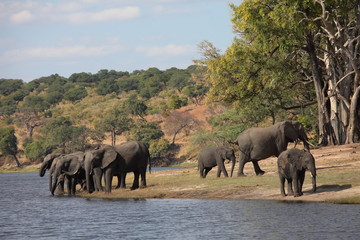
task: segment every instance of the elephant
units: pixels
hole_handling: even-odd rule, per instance
[[[57,185],[67,179],[68,184],[67,185],[69,195],[74,195],[76,191],[76,184],[80,183],[85,180],[84,159],[84,152],[76,152],[71,154],[61,155],[53,160],[53,163],[49,171],[53,178],[53,183],[51,187],[51,194],[54,195]]]
[[[313,156],[310,152],[305,149],[303,150],[292,148],[281,153],[278,158],[277,162],[278,168],[278,172],[280,180],[280,190],[282,196],[286,196],[284,188],[285,178],[288,183],[288,195],[293,194],[295,198],[303,195],[302,188],[305,177],[305,171],[309,170],[312,176],[312,191],[315,192],[316,190],[316,171],[315,160]],[[294,188],[293,192],[292,184]]]
[[[205,178],[208,173],[213,167],[218,166],[217,177],[220,177],[222,171],[224,175],[224,176],[228,178],[228,174],[225,168],[224,163],[225,159],[229,159],[232,163],[231,172],[231,178],[232,176],[236,160],[234,152],[234,151],[235,150],[224,147],[217,147],[215,148],[211,147],[207,147],[203,149],[199,155],[198,160],[198,166],[200,173],[200,177]]]
[[[48,170],[49,171],[52,165],[54,159],[62,155],[61,153],[49,153],[51,154],[47,154],[44,159],[43,162],[40,167],[39,172],[39,176],[42,177],[45,175],[46,170]],[[52,173],[49,172],[49,189],[51,192],[52,184]],[[60,191],[63,191],[64,189],[64,184],[60,184]]]
[[[243,170],[246,163],[252,161],[256,175],[263,175],[265,172],[259,168],[258,161],[273,156],[279,157],[280,153],[286,150],[289,142],[293,142],[299,139],[303,142],[305,148],[309,150],[309,144],[308,139],[302,124],[296,121],[283,121],[268,127],[262,128],[256,127],[248,129],[241,133],[237,138],[236,144],[239,146],[239,165],[238,176],[244,176]]]
[[[145,144],[137,141],[130,141],[121,145],[113,146],[106,146],[96,150],[89,151],[85,153],[85,162],[84,160],[87,187],[90,194],[93,188],[93,184],[97,185],[95,188],[101,189],[101,181],[102,175],[104,175],[105,185],[105,193],[111,193],[112,180],[113,176],[118,176],[119,180],[118,183],[118,187],[122,188],[126,188],[125,180],[127,172],[134,172],[134,180],[131,189],[132,190],[139,188],[139,175],[141,175],[141,187],[146,187],[146,171],[148,163],[151,171],[150,155],[148,149]],[[94,178],[90,177],[94,174]]]

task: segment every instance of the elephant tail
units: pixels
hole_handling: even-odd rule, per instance
[[[148,156],[149,172],[151,175],[151,162],[150,153]]]

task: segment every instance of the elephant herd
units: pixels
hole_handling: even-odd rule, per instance
[[[64,190],[64,182],[67,181],[68,195],[75,195],[76,185],[79,184],[90,193],[97,191],[111,192],[112,180],[115,175],[118,179],[117,188],[126,188],[125,179],[128,172],[134,172],[134,180],[131,190],[146,186],[146,175],[147,165],[151,171],[150,154],[145,144],[137,141],[130,141],[121,145],[115,146],[105,146],[85,152],[76,152],[69,154],[50,154],[45,157],[39,171],[40,177],[44,176],[46,169],[49,173],[49,188],[53,196],[56,189]],[[309,170],[312,176],[313,193],[316,191],[316,174],[315,159],[309,151],[309,143],[303,126],[298,121],[284,121],[265,128],[250,128],[241,133],[234,144],[238,145],[239,155],[239,163],[238,176],[243,176],[244,165],[248,162],[252,162],[256,175],[262,175],[266,172],[262,171],[257,161],[273,156],[278,157],[277,163],[280,182],[280,191],[282,195],[286,196],[284,188],[285,179],[288,183],[287,194],[292,194],[297,197],[302,195],[302,187],[305,176],[305,171]],[[229,177],[224,165],[225,158],[231,161],[231,177],[232,177],[236,161],[234,149],[219,147],[215,148],[207,147],[200,152],[198,160],[198,167],[201,178],[205,178],[213,167],[218,166],[217,177],[220,177],[222,171],[224,176]],[[300,139],[304,145],[304,151],[295,148],[287,150],[288,142],[298,142]],[[104,178],[105,189],[103,189],[101,181]],[[139,176],[141,180],[139,187]]]
[[[39,174],[42,178],[48,169],[49,181],[49,188],[53,196],[55,191],[59,187],[62,192],[64,189],[64,182],[67,181],[68,195],[75,195],[76,185],[79,184],[90,193],[94,191],[103,191],[101,181],[104,176],[105,192],[111,193],[112,179],[115,175],[119,178],[117,187],[122,188],[126,187],[125,179],[128,172],[134,172],[134,180],[131,189],[133,190],[142,187],[146,187],[146,175],[147,165],[151,171],[150,156],[149,151],[145,144],[137,141],[130,141],[119,146],[106,146],[96,149],[84,152],[76,152],[69,154],[48,154],[44,159],[39,171]],[[141,177],[141,182],[139,187],[139,177]]]
[[[312,176],[312,191],[316,192],[316,173],[315,160],[309,149],[309,143],[303,126],[298,121],[283,121],[269,127],[263,128],[251,128],[244,131],[237,137],[237,141],[232,143],[238,145],[239,155],[239,165],[238,176],[244,176],[243,170],[244,166],[247,162],[252,162],[256,175],[263,175],[265,172],[261,170],[258,161],[273,156],[278,157],[277,163],[278,167],[278,172],[280,180],[280,189],[281,195],[286,196],[284,189],[285,178],[288,183],[288,193],[297,197],[302,195],[302,187],[305,176],[305,171],[309,170]],[[205,178],[207,174],[213,167],[218,166],[217,178],[223,172],[224,176],[229,177],[224,165],[225,158],[232,162],[231,169],[231,177],[236,163],[234,149],[223,147],[212,148],[208,147],[201,151],[198,160],[198,168],[200,172],[200,177]],[[304,150],[300,150],[295,148],[287,150],[288,142],[298,142],[298,139],[302,141],[304,145]]]

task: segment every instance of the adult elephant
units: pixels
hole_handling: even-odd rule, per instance
[[[232,177],[235,164],[236,160],[234,152],[234,150],[229,148],[223,147],[217,147],[215,148],[211,147],[207,147],[203,149],[199,155],[198,162],[198,166],[200,173],[200,177],[205,178],[208,173],[213,167],[218,166],[217,177],[220,177],[222,171],[224,175],[224,176],[228,178],[228,174],[224,165],[225,158],[231,161],[232,162],[231,171],[231,177]]]
[[[289,142],[293,142],[299,139],[303,142],[305,148],[309,150],[309,146],[308,139],[302,124],[296,121],[283,121],[271,126],[263,128],[251,128],[246,130],[239,135],[236,142],[239,147],[239,167],[238,176],[244,176],[243,170],[246,163],[252,161],[256,175],[263,175],[265,172],[260,169],[258,161],[273,156],[279,157],[280,153],[286,150]]]
[[[282,196],[286,196],[284,188],[285,178],[288,183],[288,195],[293,194],[295,198],[303,195],[302,188],[305,177],[305,171],[309,170],[312,176],[312,191],[315,192],[316,190],[316,171],[315,160],[312,154],[306,150],[302,150],[294,148],[292,148],[281,153],[278,158],[277,162],[278,166],[278,172],[280,180],[280,191]]]
[[[54,159],[53,163],[48,174],[52,173],[51,174],[53,178],[53,183],[51,189],[51,194],[54,195],[57,185],[67,179],[68,184],[67,186],[69,195],[74,195],[76,191],[76,184],[81,183],[81,181],[85,180],[84,160],[84,152],[76,152],[69,154],[60,156]]]
[[[87,187],[90,193],[95,180],[95,185],[101,183],[101,178],[104,174],[105,186],[105,193],[111,193],[112,180],[113,176],[119,176],[119,180],[120,184],[119,187],[124,188],[126,187],[125,181],[127,172],[134,172],[134,180],[131,189],[133,190],[139,188],[139,177],[141,174],[141,187],[146,187],[146,174],[147,164],[151,170],[150,157],[148,149],[145,144],[137,141],[130,141],[128,142],[114,147],[112,146],[106,146],[97,150],[89,151],[85,153],[85,168]],[[94,173],[94,178],[90,177]],[[97,187],[101,187],[101,185]]]
[[[45,175],[46,170],[48,170],[49,171],[53,163],[54,159],[58,157],[63,154],[57,153],[51,153],[47,155],[46,155],[43,161],[43,162],[40,167],[39,172],[39,176],[42,177]],[[51,192],[52,184],[52,173],[49,172],[49,189]],[[65,185],[61,184],[60,187],[62,191],[64,190],[64,186]]]

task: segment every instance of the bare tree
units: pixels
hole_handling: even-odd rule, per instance
[[[196,120],[187,112],[180,112],[174,111],[176,112],[172,112],[166,120],[164,126],[164,130],[168,135],[172,135],[172,143],[170,144],[174,145],[177,136],[181,131],[190,130],[192,129],[198,124]]]

